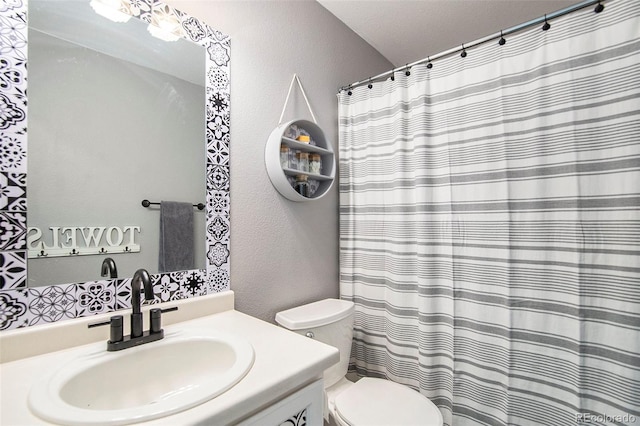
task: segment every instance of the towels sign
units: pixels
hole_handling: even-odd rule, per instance
[[[108,227],[65,227],[53,226],[48,228],[50,232],[50,244],[44,243],[42,230],[36,227],[29,227],[27,233],[28,258],[34,258],[89,255],[96,255],[140,252],[140,245],[136,243],[136,233],[140,233],[140,226]]]

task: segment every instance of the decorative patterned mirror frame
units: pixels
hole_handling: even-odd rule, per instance
[[[0,3],[0,192],[0,330],[14,329],[103,313],[130,307],[130,278],[27,288],[27,248],[26,244],[27,210],[27,0],[10,0]],[[206,233],[207,255],[206,268],[152,275],[156,303],[193,297],[228,290],[230,285],[229,250],[230,235],[229,154],[230,130],[229,66],[230,58],[230,41],[228,36],[213,29],[196,19],[156,0],[123,0],[129,14],[148,23],[161,15],[172,14],[180,21],[185,38],[203,46],[206,57],[206,188],[207,192]]]

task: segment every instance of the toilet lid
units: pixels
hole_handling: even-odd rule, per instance
[[[443,422],[442,416],[438,408],[426,397],[406,386],[386,380],[373,378],[362,378],[336,397],[335,404],[337,414],[347,423],[354,426],[364,425],[368,426],[381,425],[441,426]]]

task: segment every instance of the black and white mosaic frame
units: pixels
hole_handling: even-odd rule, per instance
[[[0,5],[0,248],[0,331],[94,315],[130,307],[130,279],[105,280],[31,288],[27,288],[27,250],[26,246],[27,200],[27,0],[5,0]],[[229,290],[230,286],[229,244],[230,238],[229,154],[230,132],[230,38],[198,20],[157,0],[124,0],[123,5],[129,14],[146,22],[151,22],[159,16],[169,14],[180,20],[185,38],[204,47],[206,58],[206,190],[206,234],[207,254],[206,269],[190,270],[152,275],[155,297],[154,303],[189,298]]]

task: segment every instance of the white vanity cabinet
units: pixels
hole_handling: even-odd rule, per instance
[[[238,426],[300,426],[304,425],[309,426],[323,426],[323,380],[316,381],[245,420],[239,423]]]
[[[245,341],[252,346],[254,353],[253,364],[244,377],[227,390],[208,400],[181,411],[169,410],[143,422],[137,421],[134,412],[128,418],[116,417],[100,423],[95,416],[83,424],[93,424],[196,425],[226,425],[295,426],[299,425],[322,426],[324,402],[322,373],[340,360],[338,349],[234,310],[234,299],[232,290],[173,302],[165,307],[178,307],[178,311],[166,316],[163,326],[165,333],[164,339],[124,351],[136,351],[138,361],[150,360],[161,345],[182,344],[191,336],[200,342],[206,331],[223,333]],[[108,321],[112,313],[107,313],[46,326],[31,327],[0,333],[0,425],[52,425],[32,411],[28,403],[32,386],[40,386],[40,378],[57,369],[76,364],[81,360],[118,356],[105,350],[109,332],[100,327],[88,328],[89,323]],[[168,367],[154,369],[159,376],[167,375],[168,382]],[[206,356],[202,352],[186,351],[185,357]],[[122,364],[105,362],[104,365],[117,371]],[[151,307],[147,306],[142,309],[146,317]],[[210,361],[216,363],[216,356],[211,356]],[[116,412],[130,412],[125,408]],[[140,409],[149,406],[143,402]],[[95,408],[97,413],[105,409]],[[122,383],[123,388],[131,388]]]
[[[332,146],[327,140],[321,128],[313,122],[306,120],[293,120],[280,125],[274,129],[268,139],[265,149],[265,164],[270,180],[278,192],[286,198],[292,201],[306,201],[320,198],[329,191],[333,184],[335,176],[335,159]],[[280,160],[280,149],[282,145],[287,146],[291,152],[301,152],[311,154],[320,154],[322,165],[320,173],[302,171],[293,167],[283,167]],[[293,184],[297,175],[305,175],[313,188],[312,193],[306,197],[296,192]],[[292,126],[305,130],[315,144],[301,142],[288,136],[289,130]]]

